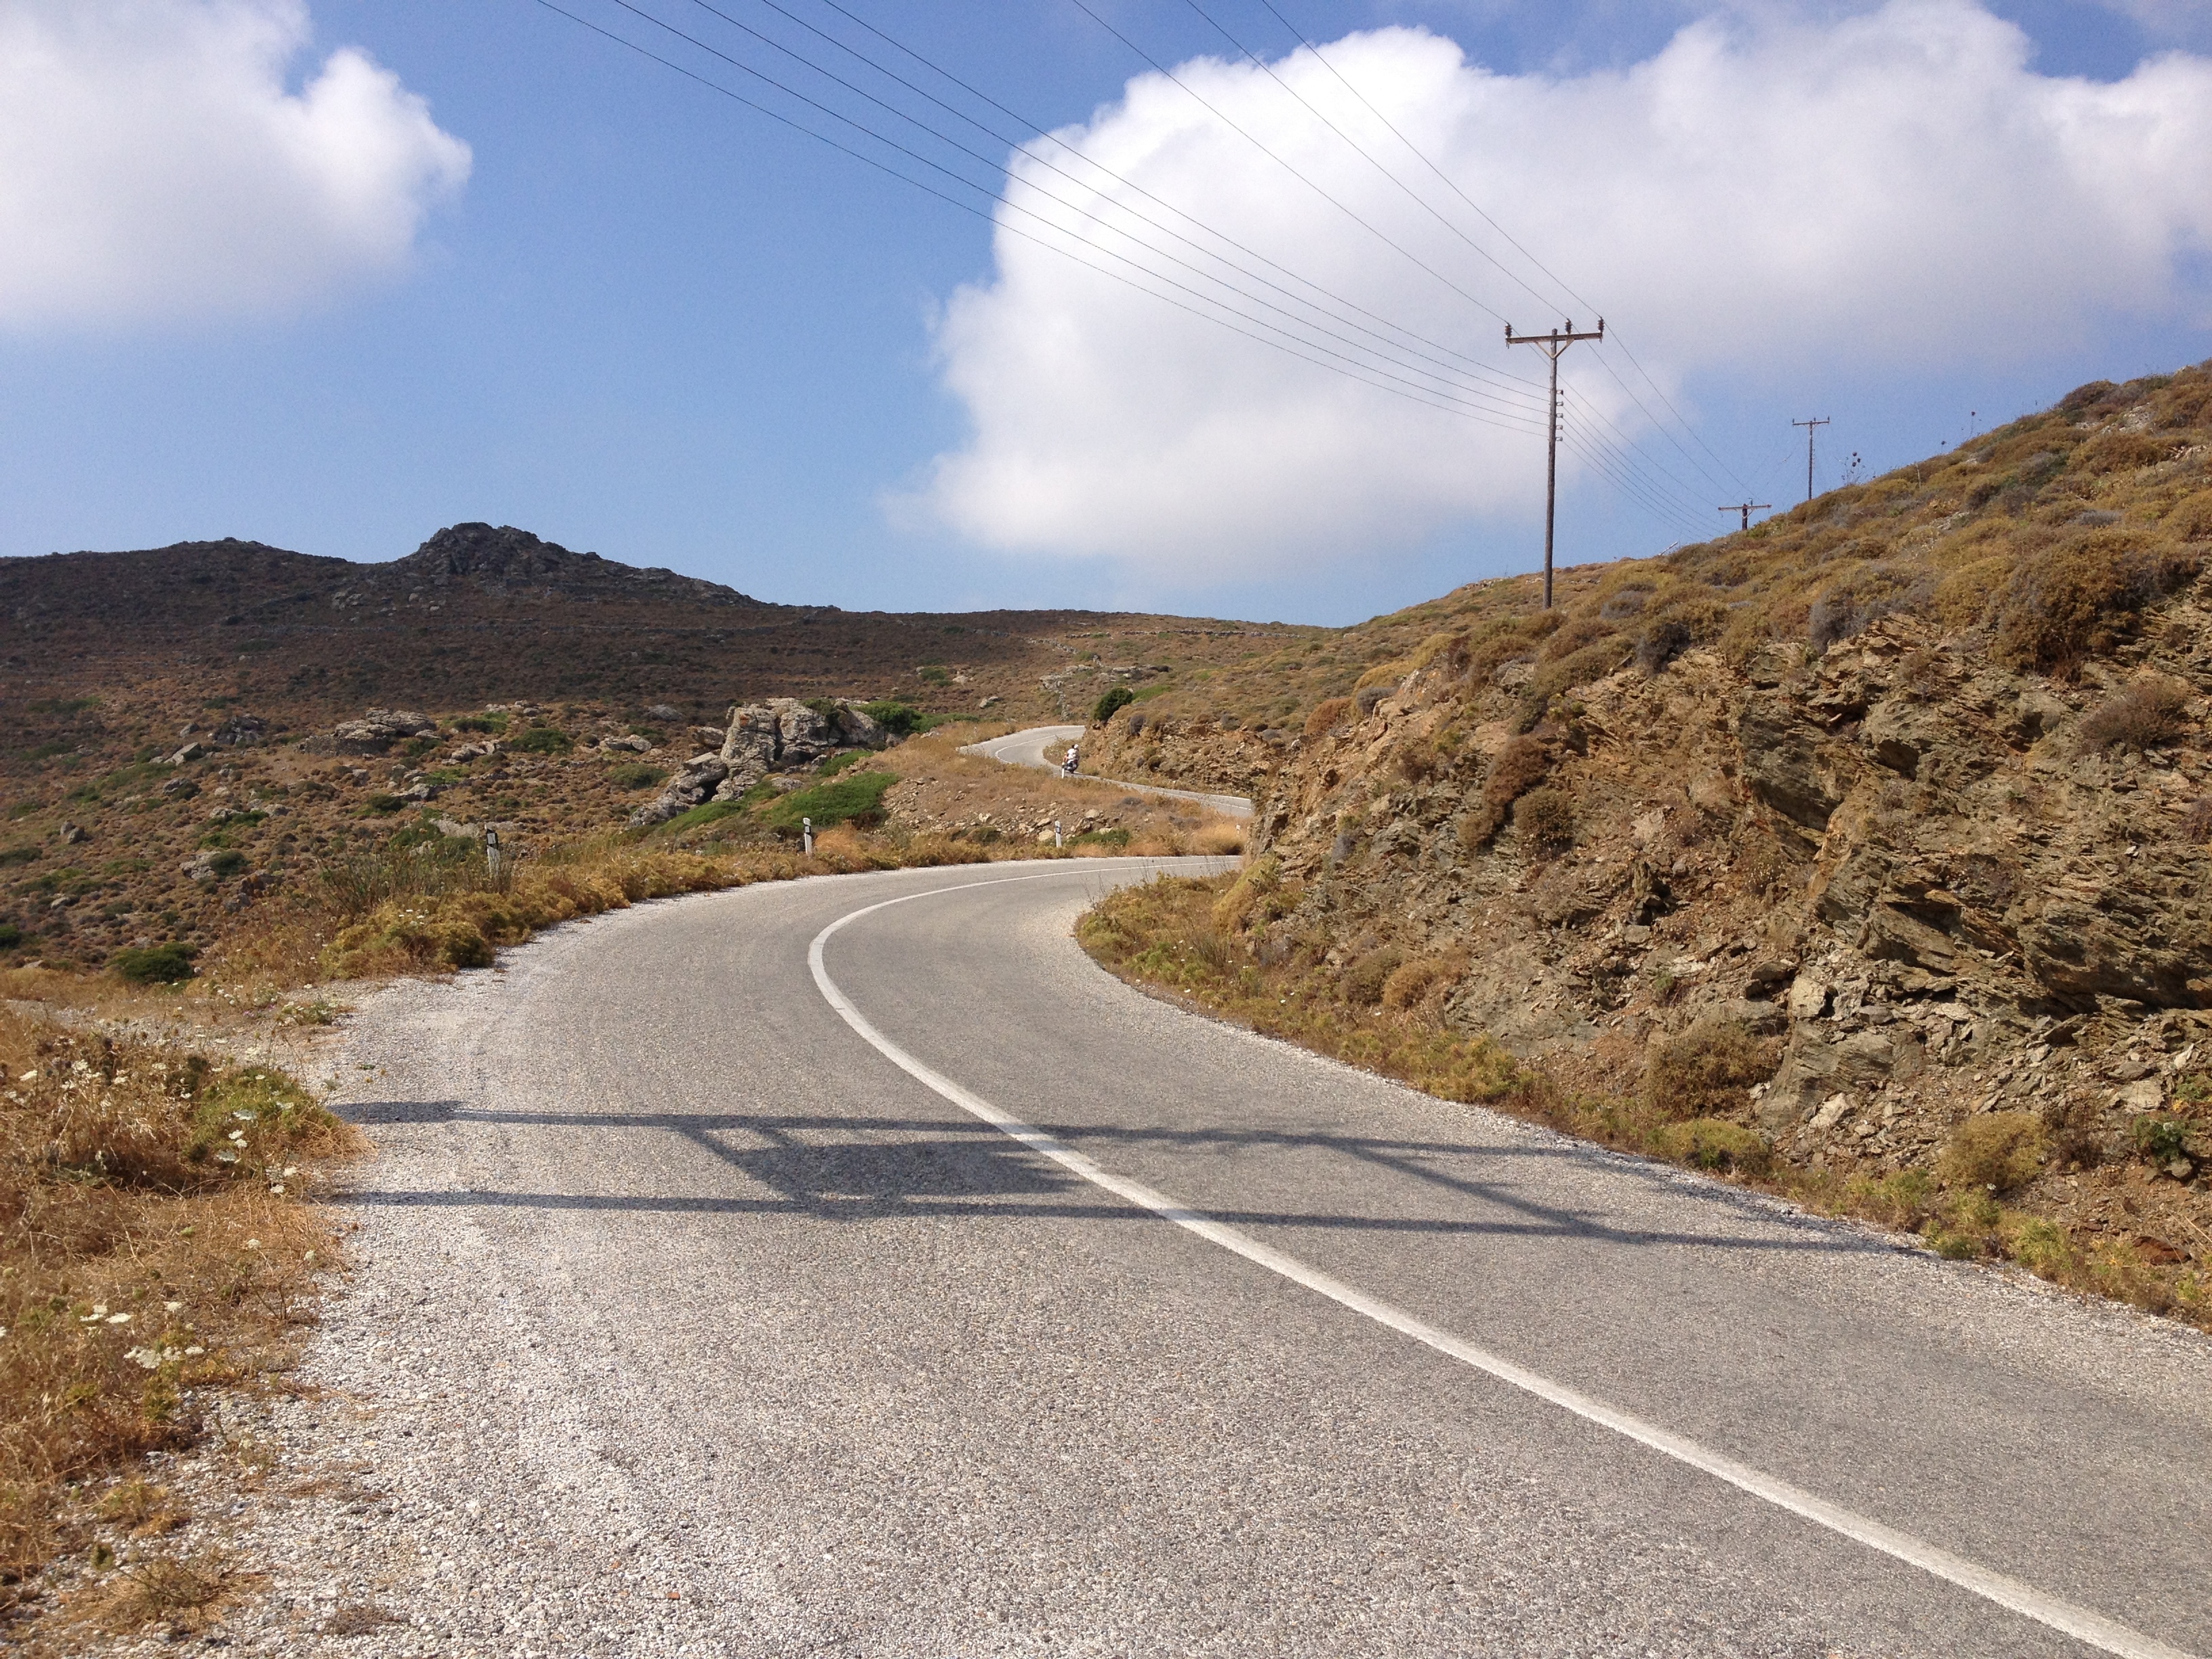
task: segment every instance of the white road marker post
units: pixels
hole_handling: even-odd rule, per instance
[[[1063,847],[1062,829],[1061,821],[1055,819],[1054,823],[1054,837],[1055,848],[1058,849]]]
[[[805,855],[811,857],[813,850],[813,836],[811,817],[804,817],[802,820],[803,832],[803,849]]]
[[[499,836],[496,829],[487,826],[484,831],[484,848],[489,878],[495,885],[498,883],[501,858]]]

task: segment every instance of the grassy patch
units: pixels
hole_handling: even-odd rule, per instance
[[[349,1151],[354,1137],[292,1080],[268,1069],[233,1070],[173,1047],[118,1042],[0,1015],[0,1212],[10,1218],[0,1242],[0,1586],[18,1584],[57,1553],[79,1544],[90,1514],[73,1509],[73,1491],[149,1451],[190,1445],[200,1433],[193,1390],[249,1382],[288,1362],[330,1246],[313,1211],[300,1201],[314,1186],[304,1161]],[[106,1519],[157,1532],[166,1495],[141,1483],[111,1493]],[[156,1585],[148,1592],[167,1605],[183,1604]]]
[[[764,826],[787,835],[799,832],[802,819],[811,817],[817,830],[843,823],[871,824],[881,821],[883,796],[898,780],[889,771],[865,770],[838,776],[826,782],[780,796],[767,805],[758,816]]]

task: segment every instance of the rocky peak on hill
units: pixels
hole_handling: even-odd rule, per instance
[[[472,522],[445,527],[426,540],[416,552],[377,570],[378,580],[389,586],[441,585],[461,579],[487,589],[531,587],[584,599],[647,591],[654,598],[720,605],[757,605],[760,602],[723,585],[681,575],[667,568],[635,567],[605,559],[595,552],[575,552],[522,529]]]

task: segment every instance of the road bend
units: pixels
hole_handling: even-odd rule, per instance
[[[342,1103],[383,1149],[344,1200],[391,1258],[435,1245],[452,1279],[422,1293],[501,1310],[476,1333],[472,1413],[512,1425],[513,1478],[543,1480],[547,1507],[589,1502],[591,1455],[618,1467],[638,1540],[665,1542],[687,1577],[669,1651],[894,1655],[1698,1656],[2212,1654],[2212,1345],[2184,1329],[1936,1257],[1728,1188],[1401,1088],[1149,999],[1099,971],[1069,937],[1083,907],[1158,864],[1093,860],[805,880],[650,905],[562,930],[451,986],[400,988],[364,1007],[351,1041],[372,1073]]]
[[[1078,724],[1026,728],[994,738],[964,746],[958,751],[1023,768],[1059,771],[1066,747],[1079,743],[1088,729]],[[1084,772],[1079,777],[1136,793],[1194,803],[1229,817],[1250,818],[1255,810],[1251,799],[1242,795],[1181,789],[1154,784],[1103,778]]]

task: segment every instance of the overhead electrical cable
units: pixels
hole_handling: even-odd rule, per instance
[[[1502,324],[1506,321],[1504,316],[1370,222],[1258,139],[1096,12],[1083,0],[1068,0],[1159,74],[1184,92],[1264,155],[1361,228],[1487,316]]]
[[[982,185],[895,139],[890,137],[686,32],[629,0],[608,0],[611,3],[838,122],[864,134],[963,186],[1095,250],[1205,303],[1217,305],[1249,324],[1294,339],[1309,350],[1356,365],[1369,372],[1435,395],[1468,402],[1491,414],[1510,416],[1526,413],[1503,401],[1497,392],[1483,387],[1453,384],[1449,377],[1458,373],[1446,367],[1444,374],[1419,367],[1373,347],[1365,347],[1312,325],[1267,301],[1249,295],[1175,256],[1131,238],[1141,248],[1218,284],[1302,325],[1382,361],[1444,384],[1438,386],[1423,385],[1322,345],[1310,338],[1290,333],[1277,324],[1236,309],[1213,295],[1205,294],[1175,278],[1128,258],[1127,254],[1074,231],[1016,200],[1004,191]],[[1000,173],[998,162],[945,138],[946,143]],[[1078,212],[1080,208],[1033,184],[1038,196]],[[890,106],[863,92],[860,94],[889,110]],[[892,112],[917,125],[912,118],[893,109]],[[922,129],[942,139],[944,136],[924,125]],[[851,85],[830,75],[842,85]]]
[[[1478,216],[1571,300],[1594,313],[1598,308],[1583,297],[1507,230],[1384,114],[1363,92],[1331,62],[1322,48],[1285,15],[1271,0],[1260,0],[1267,11],[1417,159]],[[1623,339],[1613,340],[1640,377],[1693,441],[1739,484],[1743,481],[1679,410],[1654,377],[1646,371]],[[1643,409],[1641,400],[1622,382],[1622,389]],[[1647,418],[1663,429],[1647,408],[1643,410]],[[1532,295],[1535,291],[1523,279],[1516,278]]]
[[[1337,137],[1476,252],[1541,303],[1545,298],[1523,280],[1510,271],[1459,227],[1455,226],[1433,206],[1323,114],[1277,73],[1274,69],[1218,22],[1194,0],[1185,0],[1194,12],[1211,25],[1235,48],[1250,61],[1332,132]],[[1431,275],[1438,275],[1431,266],[1341,204],[1249,131],[1120,31],[1108,23],[1083,0],[1069,1],[1146,62],[1182,89],[1220,120],[1276,162],[1338,207],[1395,250]],[[1655,427],[1663,430],[1663,426],[1635,394],[1607,364],[1606,368],[1626,395],[1634,402]],[[1450,284],[1461,295],[1501,320],[1503,316],[1455,284]],[[1686,457],[1702,471],[1704,466],[1685,451]],[[1638,464],[1635,460],[1625,460],[1624,465],[1632,471]],[[1434,164],[1423,156],[1424,162],[1433,169]],[[1669,440],[1680,447],[1669,433]],[[1643,459],[1649,465],[1649,457]]]
[[[889,34],[829,0],[823,4],[1017,123],[1023,131],[1048,138],[1073,157],[1244,256],[1280,273],[1348,312],[1365,318],[1429,350],[1455,358],[1478,378],[1533,389],[1534,383],[1516,374],[1501,370],[1380,315],[1246,246],[1113,169],[975,88]],[[1104,205],[1127,215],[1257,283],[1326,315],[1328,310],[1101,190],[1094,181],[1081,179],[1029,146],[935,94],[774,0],[755,0],[759,4],[785,18],[972,128],[1011,148],[1016,153],[1055,173]],[[691,0],[694,4],[759,40],[767,39],[706,0]],[[864,93],[872,101],[972,155],[975,154],[902,112]],[[770,40],[776,49],[822,72],[811,60]],[[1365,333],[1371,331],[1344,317],[1334,319]],[[996,168],[999,163],[978,157]]]
[[[1285,337],[1273,339],[1238,326],[1221,316],[1158,291],[1036,234],[1005,223],[993,213],[961,200],[866,153],[811,128],[786,114],[744,94],[570,10],[551,0],[537,0],[538,4],[602,37],[685,77],[720,95],[865,164],[955,208],[979,217],[1016,236],[1036,244],[1170,306],[1269,347],[1366,386],[1478,423],[1510,430],[1534,430],[1538,416],[1528,420],[1500,419],[1495,411],[1474,407],[1452,398],[1451,395],[1406,380],[1394,386],[1358,370],[1369,366],[1328,362],[1297,347],[1307,343],[1277,330]],[[1012,206],[1001,197],[952,173],[923,156],[831,111],[769,77],[763,76],[772,85],[828,115],[856,127],[880,143],[943,173],[1001,205]],[[1076,242],[1116,258],[1121,257],[1079,235],[1040,219],[1048,228]],[[628,10],[637,11],[622,0],[613,0]],[[1146,269],[1123,258],[1123,262],[1141,271]],[[1146,270],[1156,280],[1170,280]],[[1207,303],[1220,304],[1200,295]],[[702,47],[713,54],[713,47]]]

